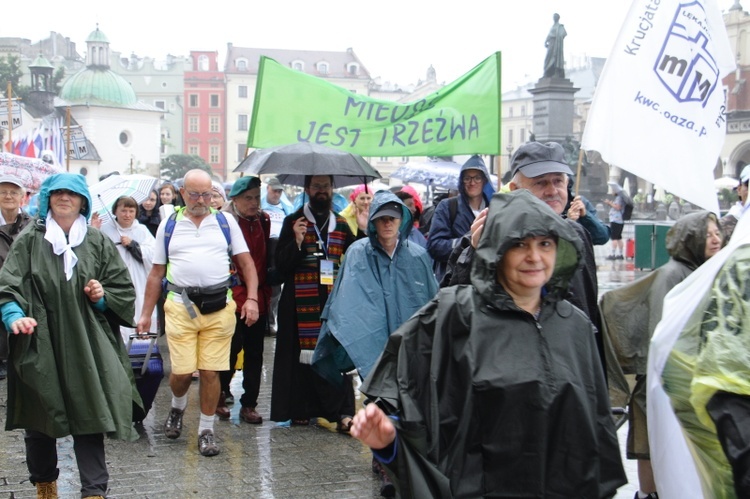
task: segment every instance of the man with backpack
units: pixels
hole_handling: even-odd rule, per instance
[[[206,171],[194,169],[185,174],[184,184],[180,191],[187,205],[161,222],[157,232],[153,266],[147,280],[145,299],[141,317],[137,325],[137,332],[148,331],[154,306],[162,290],[162,281],[166,275],[165,327],[172,368],[170,383],[172,394],[171,408],[164,426],[164,434],[171,439],[177,439],[182,431],[184,411],[187,405],[187,394],[194,370],[200,370],[200,422],[198,430],[198,448],[202,456],[214,456],[220,452],[213,430],[215,413],[220,393],[219,371],[225,370],[229,364],[230,346],[235,327],[235,303],[232,299],[230,272],[231,261],[235,262],[247,288],[247,298],[241,307],[240,318],[250,325],[259,319],[258,293],[258,276],[242,232],[234,219],[210,208],[213,182]]]
[[[468,232],[476,216],[489,205],[489,200],[494,190],[490,182],[489,174],[482,158],[475,154],[465,162],[461,168],[458,185],[459,195],[440,202],[435,209],[427,242],[427,250],[435,262],[434,267],[436,277],[439,283],[446,272],[449,258],[453,250],[459,243],[463,235]]]
[[[613,189],[615,196],[614,200],[604,200],[604,203],[610,207],[609,214],[610,227],[611,231],[610,237],[612,245],[612,253],[606,258],[609,260],[623,260],[623,246],[622,233],[624,225],[624,214],[626,206],[626,195],[620,185],[611,181],[607,183]]]

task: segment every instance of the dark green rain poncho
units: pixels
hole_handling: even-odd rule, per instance
[[[545,204],[523,189],[509,194],[497,194],[492,198],[486,224],[472,265],[471,284],[442,288],[436,297],[390,336],[386,349],[360,390],[394,416],[398,433],[393,461],[378,452],[402,497],[604,498],[613,495],[618,487],[626,482],[592,326],[581,311],[562,298],[581,258],[582,244],[571,227]],[[544,295],[538,318],[519,308],[496,280],[496,270],[506,250],[517,240],[536,235],[554,235],[558,240],[556,267]]]
[[[106,433],[110,436],[130,440],[138,437],[132,426],[132,402],[142,403],[134,385],[129,359],[120,335],[114,333],[107,320],[132,327],[135,294],[127,269],[109,238],[96,229],[89,227],[82,243],[73,248],[78,260],[70,280],[66,280],[62,255],[55,255],[49,242],[44,239],[50,191],[66,188],[86,198],[82,215],[88,218],[91,210],[91,199],[83,176],[75,174],[59,174],[46,179],[40,193],[40,220],[32,223],[18,236],[0,273],[0,307],[15,301],[26,316],[34,318],[38,324],[33,334],[10,335],[10,345],[6,430],[21,428],[35,430],[56,438],[69,435]],[[90,279],[99,280],[105,292],[106,312],[98,312],[82,290]]]
[[[656,327],[662,317],[664,299],[671,289],[688,277],[691,273],[706,261],[705,252],[708,222],[718,223],[716,216],[706,210],[684,215],[669,231],[666,240],[666,245],[670,258],[666,264],[638,280],[606,293],[602,297],[600,303],[605,340],[612,348],[607,352],[615,357],[608,360],[611,403],[623,407],[631,396],[631,390],[622,374],[645,375],[650,341]],[[633,390],[633,396],[644,412],[646,408],[644,378]],[[633,455],[629,458],[649,458],[645,456]]]

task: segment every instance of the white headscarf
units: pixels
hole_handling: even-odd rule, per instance
[[[82,243],[87,231],[87,226],[86,219],[83,215],[79,215],[72,225],[67,239],[64,232],[54,219],[53,217],[48,215],[46,218],[46,230],[45,239],[51,243],[54,252],[57,256],[63,254],[64,262],[64,271],[66,276],[66,280],[70,280],[72,276],[74,267],[79,259],[72,249]]]

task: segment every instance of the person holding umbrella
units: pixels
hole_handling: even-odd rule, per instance
[[[285,282],[279,304],[279,328],[277,332],[271,404],[271,420],[306,425],[312,417],[322,417],[337,424],[337,430],[348,432],[354,411],[354,396],[351,376],[343,375],[343,383],[331,384],[311,369],[312,358],[321,326],[321,315],[333,286],[343,254],[355,239],[345,219],[332,211],[333,179],[331,175],[305,176],[303,189],[310,201],[285,219],[281,231],[276,252],[277,270]]]
[[[133,318],[134,323],[139,318],[142,310],[147,278],[152,267],[155,245],[155,240],[147,228],[138,222],[138,203],[131,196],[121,196],[115,200],[112,209],[113,221],[102,225],[101,229],[103,233],[109,237],[115,245],[121,258],[127,267],[136,292],[135,314]],[[124,342],[127,343],[131,334],[135,332],[134,328],[126,326],[120,326],[120,331]],[[152,316],[151,332],[155,332],[157,324],[155,312]]]

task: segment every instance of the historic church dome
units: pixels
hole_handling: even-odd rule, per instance
[[[59,97],[71,103],[85,103],[92,105],[127,107],[135,105],[137,101],[135,92],[131,86],[124,78],[110,70],[109,61],[109,42],[106,35],[97,28],[91,33],[86,41],[87,45],[86,67],[69,78],[62,87]]]

